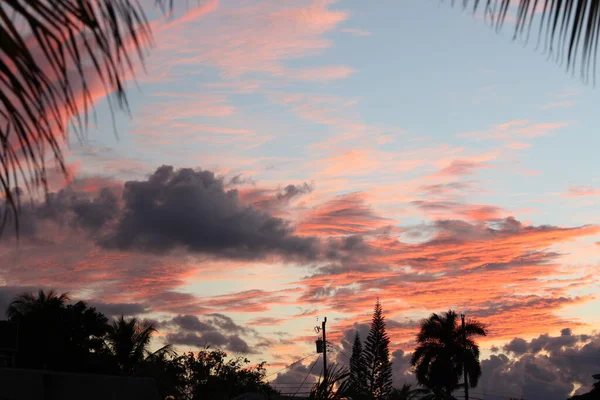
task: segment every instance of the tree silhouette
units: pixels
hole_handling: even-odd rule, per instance
[[[118,109],[128,110],[125,80],[134,74],[134,57],[143,61],[145,50],[151,46],[151,32],[142,7],[137,0],[4,0],[0,6],[0,113],[0,188],[8,205],[3,224],[11,210],[18,228],[18,212],[19,197],[12,189],[22,184],[29,189],[41,186],[47,190],[45,159],[48,153],[53,154],[57,166],[66,174],[62,149],[70,127],[80,139],[87,128],[89,112],[99,89],[108,94],[114,93]],[[170,0],[156,0],[163,7]],[[111,110],[114,102],[109,98]]]
[[[57,370],[102,371],[106,372],[110,370],[106,359],[100,360],[104,355],[102,338],[108,330],[108,321],[104,315],[89,307],[83,302],[67,305],[68,296],[64,294],[57,294],[53,291],[45,292],[41,289],[37,295],[24,293],[16,297],[10,304],[7,310],[7,315],[10,320],[18,324],[20,350],[17,356],[17,366],[31,368],[48,368]]]
[[[25,292],[15,297],[10,303],[6,313],[9,319],[14,320],[20,319],[33,312],[48,313],[63,308],[69,299],[68,293],[57,294],[53,289],[47,292],[40,290],[36,296],[31,293]]]
[[[147,360],[160,356],[165,353],[174,353],[170,345],[164,346],[154,352],[150,352],[150,344],[152,336],[156,331],[153,325],[149,323],[142,323],[136,318],[126,319],[122,316],[113,322],[106,336],[106,342],[110,350],[114,356],[122,374],[125,375],[135,375]]]
[[[212,350],[207,347],[195,354],[190,352],[178,358],[178,362],[183,363],[186,373],[184,392],[188,395],[184,399],[196,400],[217,398],[225,394],[230,399],[245,393],[262,393],[267,395],[275,393],[272,388],[265,380],[267,363],[263,362],[253,366],[249,366],[249,360],[244,357],[228,359],[226,353],[220,350]]]
[[[387,397],[390,393],[392,389],[392,374],[391,363],[389,359],[389,343],[390,341],[385,329],[386,325],[381,304],[377,298],[374,310],[370,329],[364,350],[364,358],[367,370],[367,380],[368,390],[374,399],[382,399]]]
[[[591,392],[589,392],[578,395],[573,396],[568,399],[569,400],[596,400],[600,398],[600,374],[596,374],[592,377],[597,381],[593,384]]]
[[[367,391],[367,370],[364,358],[363,349],[359,334],[357,330],[354,339],[350,361],[349,387],[354,397],[364,395]]]
[[[229,359],[224,351],[205,348],[196,353],[189,353],[179,356],[167,345],[153,352],[149,349],[152,336],[156,331],[152,325],[133,318],[127,319],[122,316],[109,325],[106,316],[80,301],[73,304],[67,304],[68,295],[59,295],[53,291],[34,294],[24,293],[14,298],[7,310],[12,322],[18,324],[20,346],[17,355],[17,368],[39,369],[151,377],[155,379],[161,398],[171,398],[175,400],[199,400],[224,395],[230,398],[250,392],[270,395],[276,393],[266,380],[266,362],[248,366],[249,360],[243,357]],[[332,371],[336,371],[333,391],[324,387],[327,393],[341,393],[339,387],[347,388],[342,371],[335,367]]]
[[[463,0],[463,9],[472,6],[473,13],[481,11],[488,22],[498,31],[502,29],[508,17],[515,20],[513,38],[527,40],[531,37],[533,27],[533,34],[537,36],[536,47],[542,47],[548,56],[574,73],[578,68],[580,77],[585,81],[595,78],[598,42],[600,31],[600,5],[598,1],[580,0],[561,1],[557,0],[497,0],[491,1],[469,0]]]
[[[427,390],[419,389],[412,389],[412,385],[404,383],[400,389],[396,388],[393,388],[388,400],[412,400],[420,398],[425,395],[428,395]]]
[[[481,373],[481,368],[479,360],[479,348],[473,339],[474,336],[485,336],[487,332],[486,326],[475,320],[467,320],[464,330],[459,323],[457,314],[451,310],[440,315],[434,313],[428,318],[421,322],[420,331],[417,336],[418,345],[411,358],[411,363],[415,369],[417,380],[423,386],[431,390],[434,399],[451,396],[452,392],[460,387],[459,383],[463,374],[463,368],[466,368],[469,379],[470,387],[476,387]]]
[[[309,400],[339,400],[346,399],[348,394],[350,393],[350,383],[348,378],[350,373],[347,369],[337,364],[332,364],[329,368],[326,376],[319,376],[319,380],[313,385],[309,394]]]

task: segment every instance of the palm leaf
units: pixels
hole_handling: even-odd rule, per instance
[[[548,57],[565,67],[574,74],[578,73],[583,81],[588,82],[591,77],[595,81],[598,41],[600,29],[600,0],[462,0],[462,8],[471,8],[474,13],[482,13],[491,26],[500,31],[508,20],[514,21],[513,38],[528,41],[533,33],[536,37],[537,47],[541,47]]]
[[[125,91],[125,81],[129,75],[134,76],[134,61],[131,54],[137,54],[137,59],[143,61],[145,52],[152,44],[150,28],[141,5],[137,0],[3,0],[0,5],[0,189],[6,205],[0,228],[12,219],[18,234],[19,191],[12,190],[22,184],[29,191],[41,187],[47,192],[46,158],[48,154],[53,155],[57,168],[66,174],[65,160],[62,151],[70,126],[78,138],[82,138],[88,126],[88,114],[93,105],[91,81],[99,80],[106,94],[113,94],[118,108],[127,111],[128,107]],[[156,0],[163,9],[169,0]],[[113,101],[109,98],[110,107],[113,111]]]

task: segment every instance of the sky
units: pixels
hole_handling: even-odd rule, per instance
[[[355,0],[209,0],[178,5],[167,20],[149,7],[155,45],[129,85],[130,114],[111,114],[106,95],[97,84],[95,119],[85,138],[72,137],[66,151],[70,179],[50,170],[51,195],[48,202],[36,202],[24,214],[19,244],[9,236],[0,246],[5,263],[0,272],[0,301],[6,304],[15,293],[42,287],[65,291],[112,316],[124,314],[154,321],[159,328],[158,345],[165,341],[183,351],[208,345],[268,363],[269,377],[277,387],[297,389],[315,359],[315,328],[326,316],[334,360],[346,364],[355,330],[365,338],[373,306],[379,297],[386,315],[394,366],[394,384],[415,383],[408,363],[421,318],[450,308],[489,325],[489,335],[481,339],[483,376],[474,393],[487,400],[501,396],[558,399],[591,389],[591,375],[600,372],[600,326],[597,267],[600,260],[600,182],[597,176],[600,116],[594,111],[599,91],[555,63],[533,42],[513,41],[510,27],[497,34],[483,19],[441,2],[416,0],[367,2]]]

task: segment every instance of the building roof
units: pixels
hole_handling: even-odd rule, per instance
[[[46,400],[78,400],[82,399],[91,400],[160,400],[156,384],[153,378],[124,377],[103,375],[71,373],[51,371],[5,368],[0,368],[0,385],[2,392],[2,400],[37,400],[42,398]]]
[[[11,350],[16,351],[18,347],[18,328],[17,324],[12,322],[6,321],[0,321],[0,351]]]

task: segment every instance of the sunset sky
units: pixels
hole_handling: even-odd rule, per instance
[[[2,307],[16,293],[41,287],[70,292],[72,298],[87,300],[108,315],[135,315],[155,321],[159,329],[158,345],[167,340],[182,351],[207,345],[268,362],[270,374],[314,352],[315,327],[327,315],[333,359],[346,364],[355,329],[365,335],[376,298],[382,302],[392,343],[395,385],[413,381],[408,362],[420,318],[452,308],[489,325],[489,337],[480,340],[484,374],[475,393],[561,400],[577,390],[589,391],[592,374],[600,373],[600,310],[598,267],[600,260],[600,184],[598,91],[550,60],[533,38],[528,44],[513,40],[510,25],[498,35],[483,19],[438,1],[280,0],[210,0],[177,7],[168,20],[149,7],[156,43],[128,90],[132,115],[115,114],[116,132],[100,82],[95,82],[96,118],[84,141],[73,137],[67,152],[70,180],[51,172],[52,201],[25,212],[18,249],[13,240],[3,240],[0,250],[5,263],[0,275]],[[270,378],[290,385],[303,379],[315,355]]]

